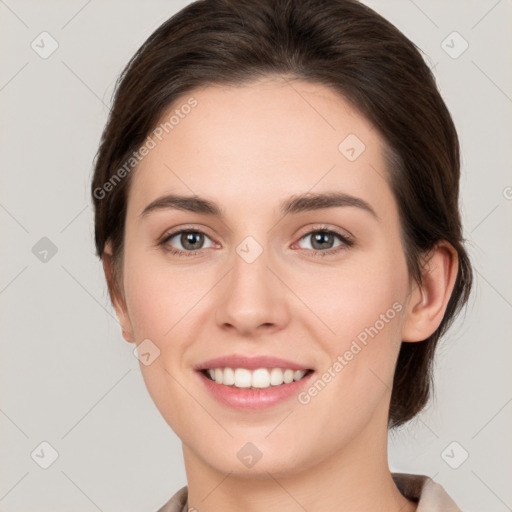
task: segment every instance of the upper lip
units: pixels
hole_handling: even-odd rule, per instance
[[[246,356],[234,354],[235,355],[224,356],[210,359],[201,363],[194,368],[197,370],[202,370],[229,367],[230,368],[244,368],[248,369],[269,368],[280,368],[296,370],[307,370],[311,368],[302,364],[288,360],[271,356],[261,355],[263,356]]]

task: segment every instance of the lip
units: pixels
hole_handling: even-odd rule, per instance
[[[270,356],[256,356],[256,357],[234,354],[227,356],[219,357],[208,360],[196,366],[195,369],[200,371],[200,370],[220,368],[245,368],[250,370],[254,370],[260,368],[277,368],[297,370],[305,370],[314,369],[292,361]]]
[[[213,397],[222,404],[241,411],[259,411],[270,408],[291,399],[297,396],[302,389],[308,385],[315,372],[313,371],[306,375],[301,380],[261,389],[249,388],[238,388],[231,386],[216,383],[215,381],[211,380],[199,369],[195,372],[203,383],[206,388]],[[264,365],[258,367],[263,367],[270,368]]]

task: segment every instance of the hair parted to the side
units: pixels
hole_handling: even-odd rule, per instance
[[[322,84],[336,91],[375,126],[384,140],[389,183],[399,208],[403,246],[410,277],[421,283],[423,256],[442,240],[448,241],[457,251],[459,262],[457,279],[442,322],[434,334],[422,342],[402,343],[395,372],[389,415],[389,428],[403,424],[424,408],[430,396],[433,355],[439,339],[468,300],[472,284],[473,272],[464,244],[458,201],[460,169],[459,142],[452,118],[438,91],[434,78],[417,47],[386,19],[356,0],[199,0],[188,5],[160,26],[134,55],[118,78],[113,104],[96,157],[91,190],[95,213],[95,239],[97,255],[102,259],[106,242],[111,241],[114,261],[114,276],[111,285],[122,292],[123,243],[128,192],[135,168],[106,193],[104,186],[141,145],[170,106],[195,88],[211,85],[237,85],[265,77],[279,76]]]

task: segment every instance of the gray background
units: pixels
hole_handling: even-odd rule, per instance
[[[108,297],[100,263],[94,255],[92,210],[88,192],[93,163],[116,77],[133,53],[163,21],[189,1],[70,1],[0,0],[0,101],[2,115],[0,121],[1,178],[0,185],[0,312],[1,318],[0,403],[0,511],[154,511],[186,482],[179,440],[163,420],[146,391],[132,346],[123,340]],[[512,511],[512,420],[511,323],[512,291],[510,219],[512,206],[511,145],[512,118],[511,1],[382,0],[365,2],[389,19],[424,51],[459,131],[462,147],[462,207],[465,233],[476,272],[475,289],[465,318],[461,317],[443,341],[436,362],[436,399],[417,419],[389,437],[391,470],[427,474],[442,484],[465,511]],[[59,45],[55,52],[43,59],[31,46],[34,40],[39,52],[51,50],[51,39],[38,35],[46,30]],[[46,470],[40,466],[51,462],[51,448],[40,443],[47,441],[59,456]],[[470,46],[455,58],[465,43],[453,31],[457,31]],[[53,253],[44,237],[58,249]]]

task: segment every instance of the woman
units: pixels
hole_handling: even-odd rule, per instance
[[[387,460],[387,431],[408,421],[424,408],[430,393],[431,364],[437,342],[469,297],[473,272],[464,246],[458,203],[460,163],[457,133],[430,71],[413,43],[381,16],[354,0],[204,0],[189,5],[155,30],[122,72],[96,160],[92,186],[97,254],[102,259],[110,294],[126,341],[135,344],[146,386],[161,414],[182,441],[187,483],[158,512],[189,510],[208,511],[338,510],[443,512],[459,510],[443,488],[425,476],[390,473]]]

